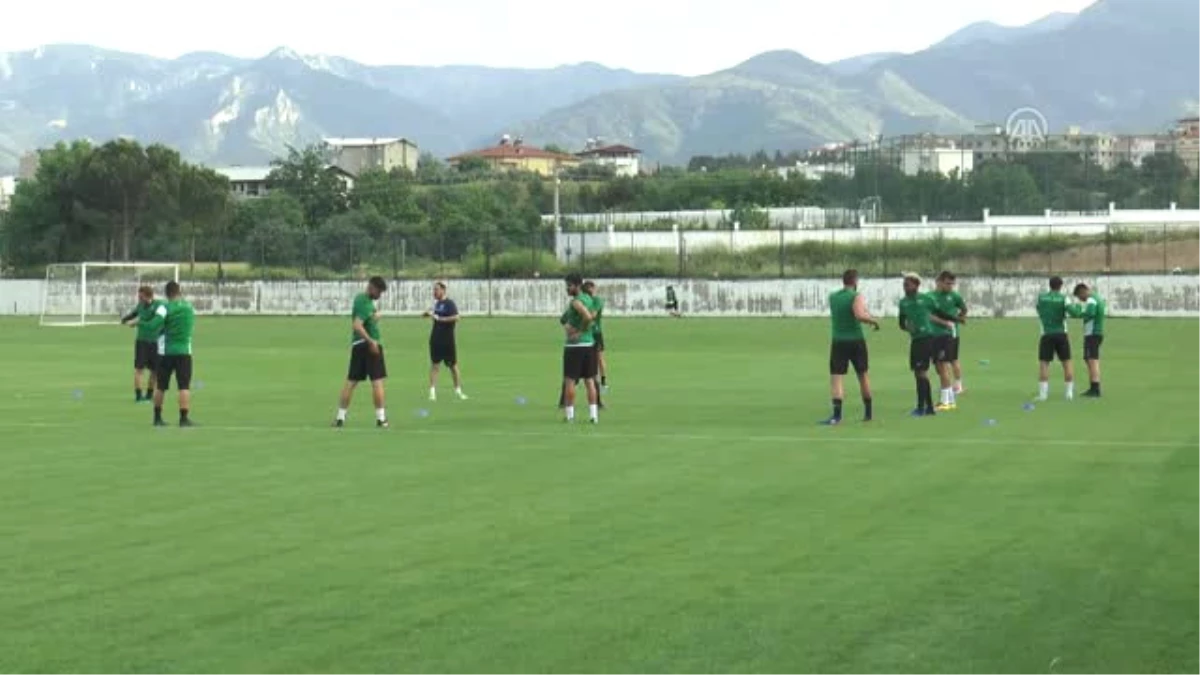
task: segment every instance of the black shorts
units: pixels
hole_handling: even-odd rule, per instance
[[[447,341],[440,340],[430,341],[429,348],[430,360],[432,364],[437,364],[442,363],[452,367],[457,364],[457,357],[456,344],[453,340]]]
[[[595,378],[598,371],[598,353],[595,348],[583,347],[565,347],[563,355],[563,377],[575,381]]]
[[[1100,350],[1103,340],[1103,335],[1086,335],[1084,338],[1084,354],[1083,358],[1086,360],[1100,360]]]
[[[932,358],[933,338],[929,337],[925,337],[912,340],[910,346],[910,369],[915,372],[923,372],[929,369]]]
[[[180,391],[190,391],[190,384],[193,372],[193,364],[191,355],[162,355],[159,360],[159,364],[156,372],[157,386],[158,390],[169,391],[172,375],[174,375],[177,386]]]
[[[351,355],[347,377],[348,381],[359,382],[369,379],[374,382],[387,378],[387,372],[383,346],[379,346],[379,355],[371,354],[366,341],[352,346]]]
[[[934,335],[930,340],[930,352],[933,363],[945,363],[954,360],[950,357],[952,346],[953,337],[949,335]]]
[[[157,341],[147,341],[137,340],[135,344],[134,368],[137,370],[149,369],[152,371],[157,371],[160,359]]]
[[[1059,334],[1045,335],[1041,336],[1039,343],[1038,355],[1039,361],[1047,363],[1053,361],[1057,355],[1058,360],[1063,361],[1067,361],[1071,359],[1071,355],[1070,342],[1067,334]]]
[[[666,311],[678,311],[679,307],[678,302],[668,302],[665,306]]]
[[[601,352],[605,350],[604,340],[602,332],[594,332],[594,338],[596,350]]]
[[[946,346],[946,362],[954,362],[959,360],[959,352],[960,336],[953,336],[948,339]]]
[[[852,363],[857,374],[862,375],[867,373],[869,365],[867,344],[865,340],[850,340],[846,341],[832,341],[829,364],[830,374],[835,375],[845,375]]]

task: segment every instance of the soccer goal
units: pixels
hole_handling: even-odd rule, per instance
[[[136,305],[138,288],[142,285],[151,285],[159,296],[163,295],[163,285],[168,281],[178,281],[179,265],[172,263],[74,263],[70,264],[52,264],[47,266],[40,321],[42,326],[78,326],[115,324]]]

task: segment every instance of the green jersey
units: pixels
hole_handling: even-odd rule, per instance
[[[833,341],[853,341],[865,339],[862,325],[855,316],[853,307],[856,299],[859,295],[856,289],[843,288],[830,294],[829,303],[831,318],[832,337]]]
[[[166,302],[163,308],[165,315],[163,319],[163,334],[164,354],[170,356],[191,355],[195,317],[194,309],[190,302],[180,298]]]
[[[365,331],[370,338],[376,342],[381,340],[378,322],[374,317],[376,310],[376,302],[364,291],[355,296],[352,309],[352,320],[356,319],[362,322]],[[357,331],[352,330],[352,345],[365,342]]]
[[[1084,335],[1091,335],[1102,336],[1104,333],[1104,327],[1107,310],[1106,301],[1100,296],[1093,292],[1085,303],[1082,303],[1082,310],[1080,314],[1083,320]]]
[[[585,293],[580,292],[571,302],[564,313],[565,323],[577,331],[579,335],[575,339],[567,338],[566,347],[588,347],[593,346],[595,342],[594,333],[595,325],[594,321],[585,326],[583,317],[574,306],[575,300],[581,303],[595,318],[596,308],[595,299]]]
[[[672,305],[677,304],[676,293],[672,286],[666,289],[666,300],[667,304]]]
[[[934,291],[929,293],[934,303],[934,314],[946,320],[954,322],[952,326],[945,326],[941,324],[932,323],[933,335],[958,337],[957,320],[961,312],[965,307],[965,303],[960,295],[954,291]]]
[[[157,342],[162,332],[164,311],[160,314],[160,308],[165,308],[166,303],[156,298],[148,303],[139,303],[136,311],[137,317],[136,340],[140,342]]]
[[[602,333],[602,314],[604,307],[604,303],[603,299],[597,296],[591,296],[594,303],[593,320],[592,327],[593,333]]]
[[[1079,316],[1082,311],[1067,301],[1067,296],[1060,291],[1045,291],[1038,296],[1036,308],[1041,327],[1041,334],[1046,335],[1067,334],[1067,329],[1066,321],[1069,316]]]
[[[933,336],[935,324],[930,320],[937,304],[934,299],[929,293],[916,293],[911,296],[907,295],[899,301],[899,318],[901,326],[904,330],[908,331],[912,339],[916,340]]]

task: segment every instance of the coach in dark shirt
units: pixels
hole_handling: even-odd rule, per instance
[[[460,318],[456,305],[453,300],[447,297],[447,286],[441,281],[434,283],[433,294],[435,303],[432,309],[423,315],[433,321],[429,343],[431,365],[429,397],[431,401],[437,401],[436,388],[440,367],[443,363],[450,368],[453,379],[455,394],[460,400],[466,400],[467,396],[462,392],[461,375],[458,363],[455,335],[455,328]]]

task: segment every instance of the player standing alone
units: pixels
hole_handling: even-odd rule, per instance
[[[379,327],[379,313],[375,303],[387,289],[387,284],[381,277],[375,276],[370,279],[365,291],[355,296],[352,307],[352,346],[347,378],[341,393],[334,427],[340,427],[344,425],[355,388],[362,381],[370,379],[376,413],[376,427],[388,428],[385,405],[384,384],[387,374]]]
[[[189,427],[193,425],[189,417],[190,407],[190,385],[193,372],[192,349],[195,315],[194,309],[190,302],[182,298],[180,287],[176,281],[166,283],[165,291],[167,302],[156,310],[157,316],[162,317],[163,351],[157,373],[157,385],[154,395],[154,426],[167,426],[162,418],[162,410],[165,393],[169,388],[173,374],[178,388],[179,427]]]
[[[940,379],[940,401],[937,407],[938,411],[950,411],[956,409],[956,395],[958,391],[954,381],[953,363],[957,360],[957,332],[956,323],[961,320],[965,305],[959,295],[953,291],[954,277],[950,272],[944,271],[938,275],[934,292],[930,294],[935,303],[934,316],[944,320],[939,322],[933,322],[932,357]]]
[[[823,424],[836,425],[841,423],[844,392],[844,377],[853,363],[864,405],[864,421],[872,421],[872,400],[868,375],[869,359],[865,337],[861,324],[871,325],[874,330],[879,330],[879,324],[867,311],[865,299],[857,290],[858,276],[856,269],[845,270],[842,279],[844,288],[829,295],[832,335],[829,367],[831,378],[832,416]]]
[[[961,295],[955,290],[956,282],[956,276],[948,271],[942,271],[937,278],[937,293],[945,297],[938,302],[945,305],[951,310],[954,317],[952,324],[952,334],[947,346],[947,355],[953,378],[953,392],[955,396],[964,392],[961,363],[959,355],[961,325],[965,324],[968,311],[967,305]]]
[[[453,380],[455,394],[461,401],[468,398],[462,390],[461,375],[457,359],[455,329],[460,317],[455,302],[447,297],[447,289],[445,284],[439,281],[434,284],[433,294],[435,302],[432,310],[425,312],[424,317],[432,319],[432,327],[429,342],[429,350],[431,365],[429,380],[430,384],[429,401],[437,401],[436,388],[440,367],[443,363],[449,367]]]
[[[675,289],[669,285],[666,288],[666,303],[665,307],[670,316],[676,318],[680,318],[681,315]]]
[[[1038,295],[1036,308],[1041,326],[1038,354],[1039,366],[1039,386],[1036,401],[1047,401],[1049,390],[1049,364],[1056,356],[1062,364],[1065,386],[1065,396],[1068,401],[1074,399],[1074,373],[1066,321],[1069,315],[1079,315],[1078,310],[1068,303],[1067,298],[1062,292],[1063,280],[1055,275],[1049,279],[1049,290]]]
[[[910,348],[910,367],[914,374],[917,392],[917,405],[911,415],[915,417],[927,416],[936,414],[932,396],[932,390],[928,375],[928,371],[933,353],[933,330],[935,324],[945,325],[949,322],[933,314],[937,307],[936,300],[929,294],[919,292],[921,280],[917,273],[904,274],[903,283],[904,296],[899,302],[899,327],[909,333],[911,339]]]
[[[166,304],[155,298],[153,288],[149,286],[141,286],[138,291],[138,305],[128,314],[122,318],[122,323],[136,327],[134,368],[135,402],[149,401],[153,400],[153,394],[160,357],[160,342],[163,318],[159,314],[159,308]],[[145,382],[146,386],[143,394],[143,374],[146,370],[150,370]]]
[[[1082,304],[1080,315],[1084,323],[1084,358],[1088,371],[1090,382],[1090,389],[1081,396],[1093,398],[1101,398],[1100,348],[1104,338],[1104,325],[1107,312],[1106,301],[1085,284],[1081,283],[1074,288],[1073,294]]]
[[[594,300],[582,290],[583,281],[580,275],[572,273],[565,278],[567,291],[571,299],[564,315],[565,343],[563,357],[563,405],[566,422],[573,422],[575,415],[574,405],[578,381],[584,381],[589,405],[589,418],[593,424],[598,422],[598,388],[595,380],[597,368],[593,329],[594,311]]]

